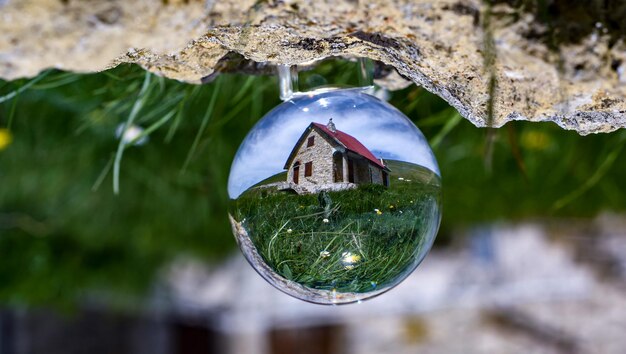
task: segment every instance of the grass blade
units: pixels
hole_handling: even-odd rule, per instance
[[[7,125],[7,129],[10,130],[11,130],[12,124],[15,114],[17,104],[19,97],[16,97],[12,102],[8,117]]]
[[[47,76],[51,71],[52,70],[48,70],[39,75],[19,88],[11,92],[4,96],[0,96],[0,103],[2,103],[11,99],[15,97],[35,84]]]
[[[42,90],[56,88],[80,80],[82,76],[72,73],[68,73],[66,74],[58,75],[51,80],[51,81],[31,86],[33,90]]]
[[[91,189],[93,192],[97,191],[104,180],[109,171],[110,170],[114,160],[114,156],[113,154],[94,183]]]
[[[581,196],[597,184],[613,165],[615,161],[622,151],[624,143],[622,140],[622,143],[608,154],[602,163],[591,177],[584,182],[581,186],[555,202],[552,208],[553,212],[562,208]]]
[[[430,142],[430,144],[433,150],[436,150],[445,137],[460,123],[462,119],[459,113],[455,111],[451,117],[447,121],[445,124],[437,134]]]
[[[241,100],[250,88],[251,87],[253,83],[255,83],[257,79],[253,76],[249,76],[241,88],[235,96],[231,101],[232,102],[237,102],[241,101]]]
[[[140,134],[127,144],[125,145],[132,145],[142,139],[148,136],[153,132],[164,124],[172,118],[176,112],[176,110],[174,109],[164,116],[159,120],[151,125],[147,128]]]
[[[196,86],[192,89],[187,91],[185,95],[179,105],[178,113],[174,121],[170,126],[165,138],[165,143],[170,143],[178,128],[183,118],[183,113],[184,115],[187,100],[191,97],[195,97],[199,91],[201,86]]]
[[[137,99],[134,104],[127,120],[122,130],[122,135],[120,136],[120,140],[115,157],[113,168],[113,188],[114,194],[119,194],[119,173],[121,161],[124,149],[126,144],[123,138],[124,133],[130,125],[131,126],[135,118],[143,105],[145,97],[145,94],[149,86],[151,76],[149,72],[146,72],[144,80],[140,91]]]
[[[221,80],[218,79],[215,86],[208,106],[204,116],[203,117],[200,128],[199,128],[191,147],[188,153],[182,168],[181,170],[181,174],[184,173],[190,162],[196,150],[203,132],[207,125],[210,116],[212,115],[219,91],[221,84]]]

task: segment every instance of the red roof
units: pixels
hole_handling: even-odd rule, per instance
[[[382,168],[386,168],[384,164],[373,155],[373,153],[354,137],[346,133],[339,130],[335,130],[335,132],[330,131],[327,126],[319,123],[313,123],[311,124],[320,129],[328,135],[334,138],[348,150],[360,155],[371,161],[373,163]]]

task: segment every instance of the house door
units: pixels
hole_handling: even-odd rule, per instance
[[[335,152],[333,156],[333,180],[335,183],[344,181],[343,178],[344,178],[343,173],[343,157],[341,153],[339,152]]]
[[[348,180],[350,183],[354,183],[355,182],[354,169],[354,164],[353,160],[349,159],[348,160]]]
[[[300,163],[298,162],[296,162],[293,167],[293,183],[298,184],[299,182],[299,171]]]

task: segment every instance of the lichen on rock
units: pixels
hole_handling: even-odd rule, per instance
[[[377,82],[393,89],[402,87],[400,76],[442,97],[476,126],[501,126],[510,120],[550,121],[583,134],[613,131],[626,126],[626,46],[623,40],[599,26],[581,34],[576,42],[569,38],[555,49],[544,39],[546,30],[531,13],[521,12],[504,1],[489,9],[479,0],[425,0],[313,1],[309,0],[223,1],[140,1],[7,0],[0,3],[0,77],[7,79],[32,76],[49,67],[82,72],[100,71],[122,63],[136,63],[159,75],[191,83],[200,83],[215,71],[241,70],[250,73],[267,71],[268,64],[301,65],[329,57],[368,57],[396,69],[394,81],[381,79]],[[494,40],[494,67],[485,68],[485,37],[487,30]],[[488,28],[483,25],[486,11],[493,15]],[[490,81],[493,77],[496,84],[495,95],[490,95]],[[493,106],[493,116],[489,119],[489,105]]]

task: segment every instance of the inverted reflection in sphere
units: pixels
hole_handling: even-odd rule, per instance
[[[273,109],[248,134],[237,153],[229,176],[228,191],[232,201],[230,216],[236,238],[245,257],[263,278],[285,293],[306,301],[324,304],[337,304],[355,302],[381,294],[401,282],[417,267],[432,246],[440,221],[441,180],[435,158],[423,135],[408,118],[392,106],[357,89],[326,89],[299,95]]]

